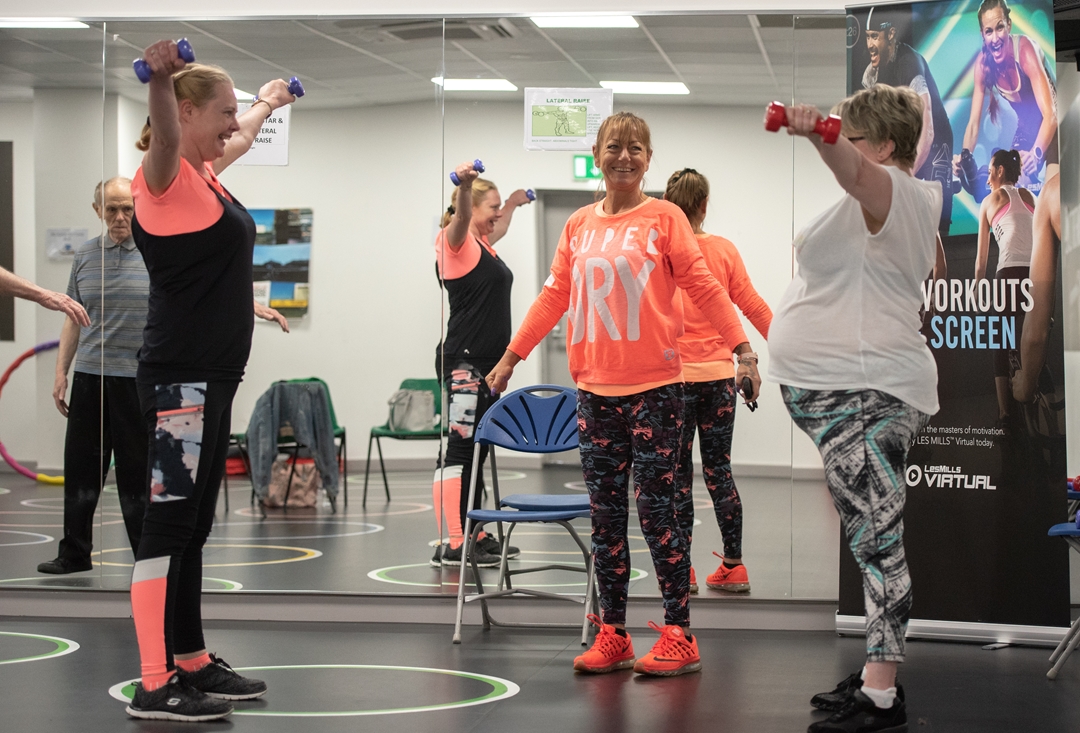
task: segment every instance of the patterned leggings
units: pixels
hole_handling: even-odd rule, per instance
[[[679,466],[677,476],[676,511],[680,527],[690,541],[692,537],[694,514],[692,489],[694,467],[692,457],[695,432],[700,434],[700,448],[705,483],[713,503],[715,515],[723,538],[724,558],[742,558],[742,504],[731,473],[731,450],[736,401],[735,378],[703,382],[689,382],[684,384],[685,406]]]
[[[903,512],[906,493],[905,471],[908,449],[915,436],[925,425],[930,417],[894,397],[876,390],[816,391],[782,386],[782,395],[792,419],[817,445],[824,463],[827,483],[849,544],[862,572],[866,613],[867,660],[871,662],[904,661],[905,636],[912,601],[911,584],[903,544]]]
[[[633,467],[634,495],[642,530],[651,554],[663,598],[667,625],[689,626],[689,564],[688,544],[675,516],[675,478],[683,416],[683,385],[672,384],[628,396],[606,397],[578,389],[579,444],[584,477],[591,498],[592,544],[604,623],[624,624],[630,575],[630,553],[628,541],[628,489],[630,473]]]

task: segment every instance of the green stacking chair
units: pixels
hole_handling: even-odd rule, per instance
[[[372,428],[369,435],[362,506],[366,507],[371,459],[372,442],[376,445],[387,501],[390,502],[390,493],[380,441],[384,438],[399,440],[439,440],[442,435],[442,428],[436,426],[426,430],[414,431],[392,430],[387,423]],[[438,419],[435,425],[441,425],[441,385],[438,379],[404,379],[398,389],[411,390],[430,391],[434,397],[435,412]]]

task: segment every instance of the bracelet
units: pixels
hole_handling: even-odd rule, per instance
[[[261,103],[266,104],[271,115],[273,113],[274,109],[266,100],[262,99],[256,99],[251,106],[252,110],[255,104]],[[266,118],[264,115],[264,121]]]
[[[738,355],[738,361],[741,366],[745,363],[748,363],[756,365],[758,362],[758,355],[754,352],[745,352]]]

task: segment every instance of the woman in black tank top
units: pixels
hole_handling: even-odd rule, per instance
[[[148,86],[150,115],[138,147],[147,153],[132,185],[136,208],[132,231],[150,276],[149,311],[138,362],[137,387],[150,438],[150,498],[131,583],[131,597],[143,673],[127,713],[144,719],[213,720],[233,712],[226,700],[252,699],[266,693],[264,682],[243,678],[205,649],[201,619],[202,548],[211,528],[229,440],[232,400],[247,363],[253,325],[252,260],[255,226],[245,207],[220,184],[215,176],[249,149],[266,116],[277,107],[296,101],[281,79],[262,86],[257,104],[238,118],[233,82],[221,68],[184,63],[171,40],[150,45],[144,56],[153,73]]]
[[[436,273],[447,293],[450,310],[445,337],[436,349],[436,372],[445,384],[449,431],[445,459],[440,458],[433,482],[433,496],[441,539],[444,514],[450,542],[437,548],[431,564],[435,567],[460,565],[474,449],[473,430],[493,400],[483,378],[504,353],[511,337],[510,296],[513,274],[491,246],[505,235],[517,207],[531,202],[524,190],[511,192],[504,205],[494,184],[479,177],[472,163],[463,163],[455,171],[460,183],[443,218],[437,242]],[[499,564],[498,544],[486,537],[479,543],[477,559],[483,567]],[[478,488],[482,487],[482,468],[487,452],[486,445],[481,449]],[[479,507],[483,492],[476,491],[475,508]],[[518,555],[517,548],[510,548],[510,557]]]

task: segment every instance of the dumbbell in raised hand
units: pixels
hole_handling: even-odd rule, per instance
[[[142,57],[133,61],[133,67],[136,75],[142,83],[148,83],[152,76],[152,71],[149,64]],[[186,38],[182,38],[177,41],[177,53],[185,62],[190,63],[195,62],[195,56],[190,42]]]
[[[526,189],[525,193],[529,201],[532,202],[536,200],[536,195],[532,189]]]
[[[830,115],[823,119],[819,119],[814,128],[814,132],[821,136],[823,141],[828,144],[834,144],[840,135],[842,121],[840,117],[834,115]],[[786,127],[788,122],[784,103],[773,101],[767,108],[765,118],[765,130],[776,133],[781,127]]]
[[[482,162],[478,159],[473,161],[473,168],[476,172],[481,173],[485,172],[485,168]],[[459,186],[461,182],[455,170],[448,175],[455,186]]]

